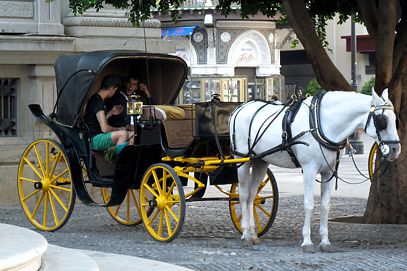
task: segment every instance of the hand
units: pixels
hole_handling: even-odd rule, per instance
[[[113,115],[118,115],[122,113],[123,111],[123,106],[121,105],[117,105],[115,106],[111,109],[112,116]]]
[[[148,90],[146,85],[144,83],[140,83],[139,85],[139,89],[140,91],[145,93],[149,98],[150,96],[150,94]]]

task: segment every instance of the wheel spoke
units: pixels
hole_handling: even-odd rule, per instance
[[[45,152],[46,156],[46,171],[48,174],[49,170],[49,152],[50,154],[49,146],[49,142],[46,142],[46,148]],[[51,176],[53,175],[50,175],[47,177]]]
[[[272,195],[268,196],[257,196],[255,200],[256,201],[258,201],[266,199],[271,199],[275,197]]]
[[[161,195],[163,193],[159,183],[156,171],[152,171],[153,178],[156,186],[157,188],[158,193]]]
[[[35,180],[23,177],[20,177],[19,179],[25,181],[29,181],[27,182],[35,183],[39,181]]]
[[[114,216],[118,216],[117,215],[120,209],[121,205],[120,203],[119,206],[118,204],[114,212]]]
[[[34,195],[40,191],[42,190],[37,189],[32,192],[27,196],[22,199],[22,201],[25,201],[30,198]]]
[[[54,202],[49,191],[48,192],[48,197],[50,201],[51,208],[55,222],[55,224],[59,224],[59,222],[58,218],[54,204]]]
[[[46,177],[44,170],[41,158],[36,145],[33,146],[37,159],[38,163],[40,167],[41,171],[44,177],[45,175]]]
[[[179,219],[173,211],[167,206],[165,206],[165,207],[177,223],[179,222]]]
[[[148,225],[150,226],[157,216],[159,212],[159,211],[157,208],[156,211],[152,216],[150,220],[148,220]],[[149,206],[148,204],[147,206]]]
[[[45,193],[44,203],[43,216],[43,224],[42,224],[45,228],[47,225],[47,221],[48,205],[48,193]]]
[[[271,213],[267,212],[267,210],[265,210],[262,206],[258,205],[255,205],[255,207],[259,208],[262,212],[270,218],[271,217]]]
[[[126,203],[127,201],[126,215],[126,219],[127,217],[126,222],[128,222],[129,224],[130,220],[130,206],[131,208],[130,203],[130,194],[128,190],[127,194],[127,198]]]
[[[240,204],[240,201],[231,201],[230,203],[233,207],[233,205],[237,205]]]
[[[133,199],[139,215],[141,214],[140,205],[139,205],[133,190],[130,190],[131,196]]]
[[[41,175],[32,163],[25,157],[23,158],[24,160],[36,174],[41,180],[42,178],[43,180],[44,176],[41,176]]]
[[[51,189],[50,191],[51,193],[55,198],[60,205],[65,211],[66,212],[68,212],[68,207],[66,207],[62,200],[58,197],[58,195]]]
[[[55,189],[60,190],[71,193],[72,191],[72,189],[67,188],[55,185],[50,185],[50,187]]]
[[[162,234],[163,223],[164,217],[164,210],[161,210],[160,215],[158,227],[158,234],[161,238]]]
[[[270,180],[270,179],[268,176],[260,185],[258,189],[258,195],[267,184]]]
[[[160,196],[155,192],[153,188],[151,188],[148,184],[144,183],[144,187],[145,187],[157,198]]]
[[[51,169],[51,171],[49,177],[52,177],[56,167],[60,158],[61,154],[61,152],[59,152],[58,151],[57,156],[53,165]],[[47,159],[49,160],[49,158],[47,155]],[[49,164],[49,161],[48,162]]]
[[[164,211],[165,215],[166,224],[168,233],[168,236],[171,236],[172,235],[171,222],[169,217],[168,212],[165,208],[163,211]]]
[[[68,168],[66,168],[66,169],[56,176],[51,179],[51,182],[53,182],[58,179],[62,176],[68,172]]]
[[[257,211],[255,207],[253,211],[254,215],[255,221],[257,225],[258,230],[260,231],[262,228],[262,227]]]
[[[32,214],[31,215],[31,220],[33,220],[37,212],[41,202],[42,202],[42,201],[44,197],[45,193],[43,190],[42,193],[40,197],[37,202]]]
[[[163,180],[162,189],[164,195],[167,195],[166,184],[166,180],[168,177],[167,178],[167,173],[164,169],[163,171],[163,175],[162,182]]]
[[[176,184],[176,183],[173,179],[170,187],[166,195],[167,196],[170,194]]]

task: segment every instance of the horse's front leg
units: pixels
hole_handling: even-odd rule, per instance
[[[321,239],[320,248],[322,252],[331,252],[332,248],[330,242],[328,238],[328,218],[330,207],[330,199],[333,183],[335,182],[335,178],[331,175],[334,174],[330,171],[321,174],[321,192],[320,215],[320,233]]]
[[[311,219],[314,206],[314,188],[317,171],[312,168],[303,167],[304,187],[304,214],[305,212],[303,231],[302,230],[303,238],[303,242],[301,246],[304,252],[309,253],[315,252],[311,238]]]
[[[250,231],[250,221],[249,223],[250,216],[248,206],[248,200],[250,192],[250,178],[249,165],[247,162],[238,168],[239,190],[239,198],[242,218],[241,216],[241,223],[242,235],[241,239],[250,241],[251,236]]]

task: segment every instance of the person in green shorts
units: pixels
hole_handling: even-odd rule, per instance
[[[115,145],[115,153],[118,154],[124,147],[128,145],[128,141],[132,136],[133,132],[127,131],[125,127],[113,127],[109,125],[107,119],[112,116],[121,114],[124,109],[123,106],[119,105],[114,106],[110,111],[106,112],[105,105],[105,101],[113,96],[121,84],[121,79],[116,76],[110,75],[103,78],[100,90],[89,99],[86,109],[85,117],[84,119],[89,129],[91,138],[91,149],[95,151],[106,151]]]

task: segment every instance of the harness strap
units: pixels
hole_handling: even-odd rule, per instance
[[[328,92],[324,91],[321,91],[313,97],[310,108],[309,121],[310,126],[311,130],[311,133],[316,140],[322,145],[326,148],[334,151],[338,151],[342,149],[346,146],[347,141],[346,139],[341,142],[337,143],[330,140],[325,136],[320,125],[320,106],[323,96]]]
[[[298,100],[292,100],[290,104],[288,109],[286,111],[282,121],[282,145],[285,146],[285,150],[289,155],[292,161],[298,169],[301,166],[291,148],[292,144],[296,139],[300,137],[298,134],[295,138],[292,138],[291,124],[292,124],[301,106],[304,99],[303,97]],[[304,132],[300,134],[301,136],[305,133]]]
[[[255,144],[251,145],[251,130],[253,122],[256,116],[262,109],[268,105],[268,103],[266,103],[259,108],[256,111],[253,115],[249,125],[249,129],[248,142],[247,141],[248,145],[249,155],[253,153],[254,145]]]

